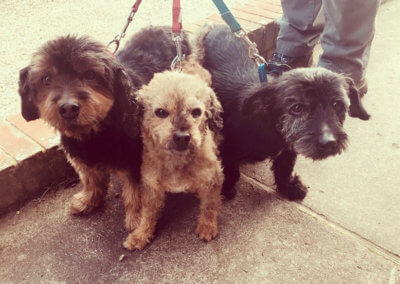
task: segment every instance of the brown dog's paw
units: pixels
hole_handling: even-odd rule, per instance
[[[130,234],[129,235],[123,244],[124,247],[128,250],[132,250],[136,249],[141,250],[150,242],[150,238],[149,237],[141,236],[134,232]]]
[[[91,195],[84,191],[81,191],[73,196],[73,197],[70,204],[70,210],[71,214],[77,215],[80,214],[87,214],[91,212],[96,208],[100,206],[102,202],[101,200],[95,200]]]
[[[198,225],[196,229],[196,233],[199,237],[201,239],[208,242],[216,237],[218,233],[217,223],[203,223]]]

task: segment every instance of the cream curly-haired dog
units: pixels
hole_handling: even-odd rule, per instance
[[[143,115],[142,132],[144,147],[143,151],[141,200],[142,205],[139,225],[128,237],[124,243],[125,249],[141,249],[150,242],[154,232],[160,210],[163,206],[166,192],[187,192],[196,193],[200,200],[200,212],[196,232],[201,239],[209,241],[218,235],[217,216],[220,204],[220,192],[223,181],[223,175],[220,161],[218,157],[218,143],[222,126],[221,114],[222,110],[221,106],[209,85],[211,77],[207,71],[200,66],[190,61],[185,64],[183,73],[175,71],[168,71],[156,74],[150,83],[139,92],[138,101],[143,107]]]

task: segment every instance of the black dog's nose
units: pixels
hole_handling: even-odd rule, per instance
[[[324,132],[319,138],[318,141],[318,146],[319,150],[323,151],[332,152],[337,148],[337,142],[335,138],[332,133],[329,132],[329,133]]]
[[[175,149],[181,151],[187,149],[190,139],[190,135],[186,132],[179,132],[181,131],[177,132],[173,135],[173,140],[176,146]]]
[[[71,120],[77,117],[79,113],[80,109],[79,105],[77,103],[73,102],[67,102],[59,105],[59,112],[60,114],[64,119]]]

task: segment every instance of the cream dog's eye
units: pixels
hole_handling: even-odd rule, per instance
[[[196,118],[200,116],[202,112],[200,108],[197,108],[193,109],[191,113],[194,118]]]
[[[164,118],[168,117],[169,113],[165,110],[160,108],[155,110],[155,115],[160,118]]]

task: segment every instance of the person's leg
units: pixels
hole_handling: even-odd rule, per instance
[[[278,75],[290,68],[304,67],[308,67],[312,65],[312,53],[314,46],[318,40],[323,29],[324,23],[322,18],[321,8],[322,0],[281,0],[283,12],[282,18],[278,21],[280,29],[277,39],[277,47],[276,51],[268,62],[268,73]]]
[[[371,43],[374,36],[375,19],[379,5],[379,0],[323,0],[323,9],[325,17],[325,27],[322,34],[321,43],[323,51],[319,61],[318,66],[324,67],[333,71],[349,75],[355,82],[357,86],[362,87],[368,62]],[[366,86],[359,91],[363,94],[367,91]]]
[[[277,39],[277,53],[292,57],[305,56],[311,52],[318,39],[323,28],[323,23],[315,21],[319,13],[321,6],[321,0],[281,0],[283,12],[283,16],[278,22],[280,26],[280,30]]]

